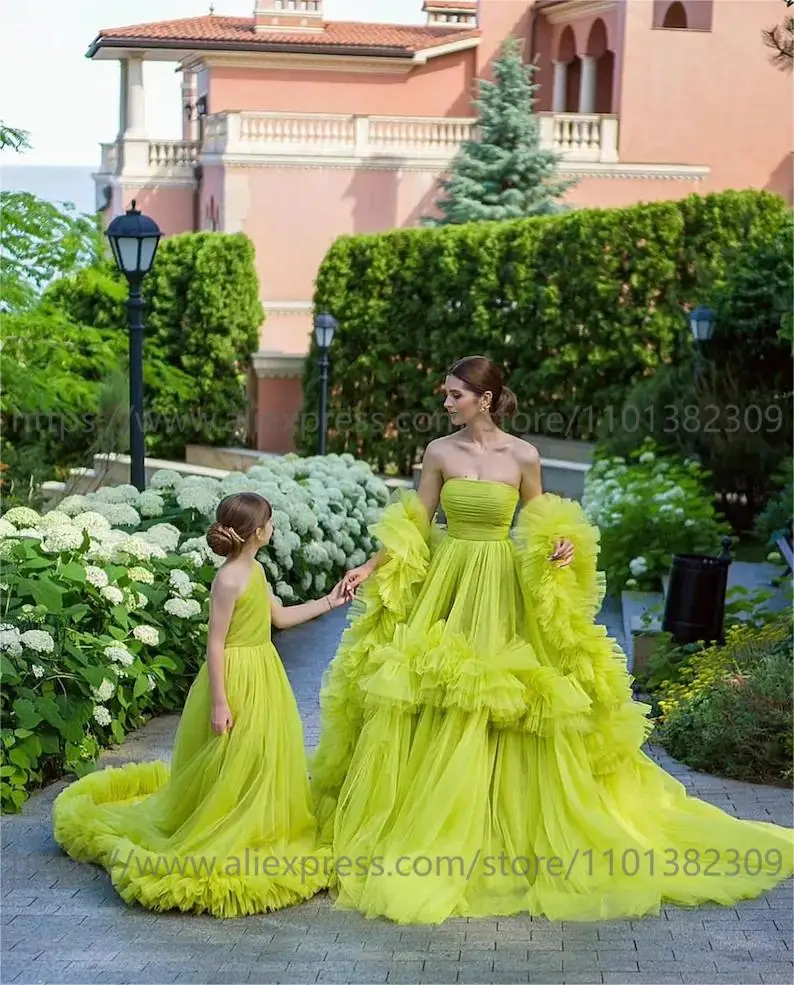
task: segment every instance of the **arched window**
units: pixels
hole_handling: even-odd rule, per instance
[[[680,0],[676,0],[668,8],[661,27],[668,29],[687,29],[688,25],[686,9]]]

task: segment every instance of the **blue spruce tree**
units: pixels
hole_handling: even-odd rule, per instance
[[[479,98],[473,103],[478,113],[477,139],[465,141],[452,165],[449,177],[440,183],[443,196],[436,204],[443,217],[423,219],[425,225],[444,225],[552,214],[566,208],[557,201],[574,182],[558,179],[555,174],[560,155],[541,147],[538,118],[533,109],[538,85],[532,80],[537,67],[523,63],[518,41],[510,39],[505,44],[493,68],[495,82],[480,81]]]

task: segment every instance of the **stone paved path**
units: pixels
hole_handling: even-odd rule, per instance
[[[23,814],[2,820],[2,956],[0,982],[33,983],[244,983],[377,983],[489,985],[527,983],[605,985],[623,983],[751,984],[792,983],[792,896],[790,884],[732,909],[705,907],[690,911],[667,907],[659,917],[608,923],[552,923],[524,918],[449,921],[441,927],[402,927],[335,910],[325,896],[278,914],[228,921],[177,914],[154,915],[142,909],[126,907],[114,893],[104,872],[65,858],[50,836],[50,806],[62,782],[34,795]],[[318,725],[317,694],[320,676],[340,636],[344,615],[338,611],[276,639],[300,704],[308,747],[316,744]],[[721,780],[689,771],[652,749],[653,754],[694,793],[738,816],[792,823],[791,792]],[[177,717],[169,716],[154,721],[104,757],[104,764],[169,756]],[[607,608],[604,622],[619,636],[619,613]]]

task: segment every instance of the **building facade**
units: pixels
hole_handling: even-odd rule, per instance
[[[294,419],[301,405],[300,375],[311,332],[313,281],[324,254],[337,236],[415,225],[432,210],[439,180],[472,127],[472,98],[507,36],[520,38],[526,58],[536,62],[543,143],[562,154],[561,173],[578,179],[567,198],[578,206],[617,206],[732,188],[766,188],[792,199],[792,80],[771,65],[760,32],[783,19],[785,6],[776,0],[425,0],[423,26],[327,22],[320,0],[256,0],[251,18],[206,16],[101,31],[88,50],[88,57],[120,61],[119,129],[115,141],[102,145],[101,167],[95,177],[100,206],[112,217],[135,199],[170,234],[194,230],[244,231],[254,241],[266,320],[252,361],[256,379],[256,444],[262,450],[291,450]],[[183,139],[161,141],[147,132],[145,117],[145,62],[174,61],[182,74]]]

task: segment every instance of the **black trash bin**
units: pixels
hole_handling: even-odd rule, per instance
[[[669,633],[677,644],[701,642],[724,644],[724,616],[728,571],[731,561],[729,550],[731,542],[729,538],[724,538],[722,553],[718,556],[686,554],[674,555],[671,567],[669,584],[666,599],[662,630]]]

